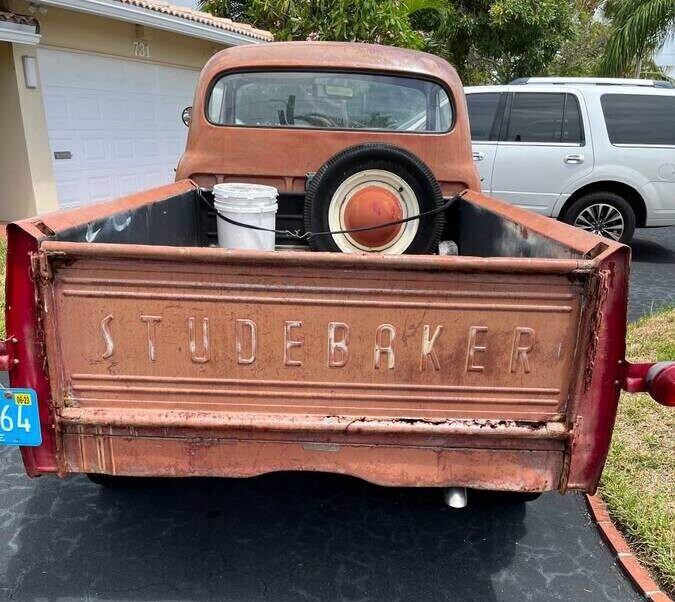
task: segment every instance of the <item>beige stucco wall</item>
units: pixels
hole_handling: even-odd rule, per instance
[[[2,93],[2,109],[0,113],[0,220],[10,220],[12,215],[25,211],[34,211],[35,205],[30,190],[32,186],[28,164],[27,151],[23,131],[20,106],[13,58],[12,45],[7,42],[0,42],[0,89]]]
[[[44,105],[40,88],[29,89],[25,86],[22,60],[22,56],[29,56],[36,57],[36,46],[13,44],[14,69],[17,75],[17,88],[21,108],[23,129],[28,158],[28,163],[32,184],[30,192],[34,200],[34,209],[25,213],[12,216],[12,220],[38,214],[58,209],[56,186],[54,181]]]
[[[21,56],[36,56],[38,47],[45,46],[97,53],[118,57],[200,69],[209,57],[226,46],[187,36],[48,6],[46,14],[36,15],[40,23],[41,39],[39,46],[31,46],[0,42],[0,96],[3,109],[0,113],[0,221],[9,221],[58,209],[58,204],[41,90],[25,88]],[[137,39],[149,43],[149,58],[136,56],[134,43]],[[9,7],[13,12],[29,14],[28,3],[21,0],[10,0]]]
[[[21,57],[34,55],[35,47],[2,42],[0,46],[0,86],[3,109],[0,113],[0,221],[9,221],[52,210],[58,206],[46,131],[46,125],[41,94],[39,90],[30,90],[25,87]]]
[[[225,46],[187,36],[115,20],[57,8],[49,6],[45,15],[38,14],[42,38],[40,45],[95,52],[121,57],[137,58],[134,53],[134,40],[143,39],[150,43],[150,61],[200,69],[210,56]],[[21,0],[10,0],[10,7],[17,12],[28,14],[28,3]]]

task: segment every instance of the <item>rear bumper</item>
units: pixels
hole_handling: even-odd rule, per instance
[[[560,488],[568,433],[560,423],[543,424],[535,427],[502,421],[426,421],[357,419],[352,420],[336,417],[230,414],[223,425],[223,417],[204,412],[181,416],[164,413],[160,416],[143,410],[122,416],[119,412],[96,412],[67,409],[62,416],[63,471],[139,476],[213,476],[246,477],[277,471],[320,471],[351,475],[380,485],[428,487],[455,486],[508,491],[544,491]]]
[[[675,212],[673,212],[673,215],[664,217],[658,215],[654,216],[651,214],[647,218],[645,225],[645,227],[651,228],[654,227],[667,227],[675,225]]]
[[[659,181],[657,182],[650,182],[643,187],[640,192],[647,204],[646,227],[675,225],[675,183],[667,181]]]

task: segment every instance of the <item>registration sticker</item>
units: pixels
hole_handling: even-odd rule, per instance
[[[16,405],[20,405],[27,406],[32,405],[32,398],[30,393],[22,393],[16,392],[18,393],[14,393],[14,400]]]
[[[36,392],[31,389],[0,389],[0,445],[38,446],[42,443]]]

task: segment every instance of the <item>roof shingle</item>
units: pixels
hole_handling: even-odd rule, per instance
[[[184,7],[169,4],[160,0],[114,0],[121,3],[158,12],[177,17],[226,31],[235,33],[266,41],[273,41],[273,35],[268,31],[257,29],[248,24],[236,22],[226,18],[216,17],[208,13]]]
[[[16,24],[21,25],[25,25],[32,26],[38,28],[39,24],[36,18],[32,16],[26,15],[22,15],[10,12],[0,11],[0,22],[7,22]]]

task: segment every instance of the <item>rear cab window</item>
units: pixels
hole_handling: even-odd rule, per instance
[[[610,142],[614,145],[648,145],[675,146],[675,95],[625,94],[603,94],[600,100]]]
[[[502,140],[513,142],[548,143],[584,144],[584,135],[583,126],[578,99],[570,93],[528,92],[515,92],[512,97],[507,126]]]
[[[413,78],[374,74],[276,71],[269,72],[233,73],[220,76],[212,86],[207,107],[207,118],[212,124],[258,127],[402,131],[421,132],[448,132],[453,126],[453,113],[452,104],[444,88],[435,82]]]

